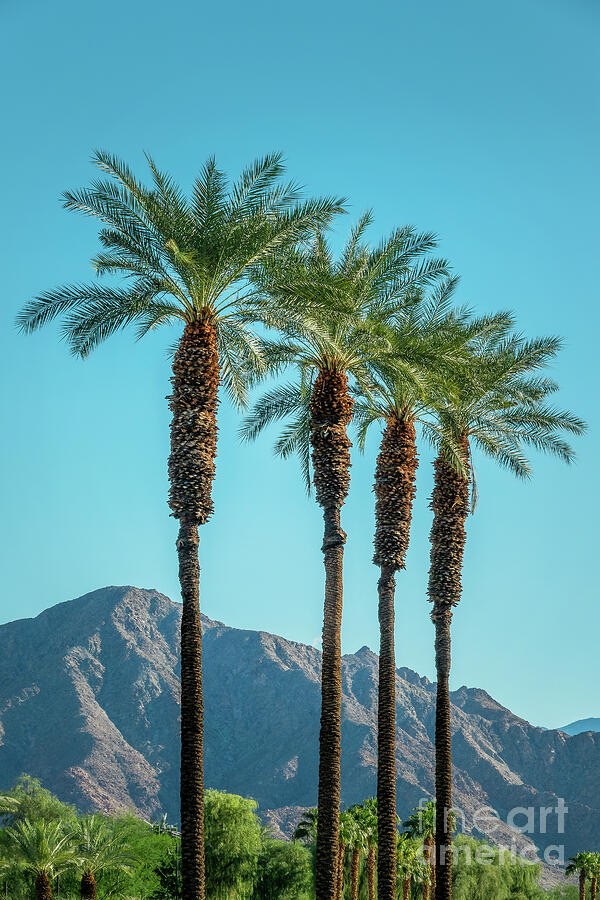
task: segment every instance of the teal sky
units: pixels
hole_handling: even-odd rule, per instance
[[[13,330],[14,315],[28,297],[62,282],[87,279],[96,242],[93,223],[61,210],[59,194],[92,178],[89,157],[94,146],[111,149],[142,172],[144,148],[187,185],[210,153],[233,174],[259,154],[282,148],[291,174],[312,192],[348,195],[354,217],[371,205],[375,212],[374,240],[400,223],[438,231],[441,249],[462,276],[460,299],[484,311],[512,307],[526,333],[561,333],[567,344],[553,373],[562,383],[560,401],[588,420],[591,432],[578,443],[578,462],[572,469],[535,457],[536,480],[524,485],[477,459],[480,505],[469,523],[463,600],[454,618],[453,685],[481,686],[520,715],[548,727],[600,714],[598,631],[598,388],[599,181],[600,7],[592,0],[545,0],[385,2],[269,3],[104,0],[103,4],[0,0],[2,103],[0,254],[2,258],[1,352],[2,366],[2,572],[1,623],[111,583],[154,587],[177,599],[175,525],[166,508],[168,433],[168,332],[134,345],[130,335],[114,338],[84,363],[69,358],[53,327],[26,339]],[[202,610],[230,625],[273,631],[303,642],[319,641],[322,609],[321,518],[316,504],[305,497],[296,465],[274,460],[268,438],[249,448],[238,445],[236,415],[223,403],[215,496],[216,514],[201,536]],[[364,458],[354,455],[353,482],[343,521],[348,532],[343,649],[377,648],[376,571],[372,564],[374,438]],[[433,676],[433,634],[426,597],[431,459],[423,448],[409,566],[397,589],[397,662]]]

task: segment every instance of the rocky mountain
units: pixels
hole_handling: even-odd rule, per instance
[[[580,734],[587,731],[596,732],[600,732],[600,718],[588,718],[586,719],[578,720],[560,729],[561,730],[572,736]]]
[[[0,790],[10,787],[22,771],[36,776],[59,796],[82,809],[112,811],[130,808],[150,819],[165,811],[172,821],[178,818],[178,643],[181,607],[156,591],[111,586],[49,609],[33,619],[20,620],[0,627]],[[287,834],[293,828],[301,809],[316,803],[320,654],[316,649],[263,632],[238,630],[204,618],[204,642],[206,781],[211,786],[256,798],[264,818]],[[463,687],[452,694],[455,802],[465,817],[464,828],[508,846],[516,839],[519,848],[565,844],[567,856],[581,847],[600,849],[600,735],[588,732],[571,737],[563,731],[544,731],[513,715],[482,690]],[[365,647],[343,659],[342,800],[346,806],[376,793],[376,655]],[[402,815],[433,793],[435,684],[407,669],[397,670],[398,809]],[[505,821],[515,807],[533,808],[535,834],[515,835]],[[555,808],[561,796],[569,807],[563,835],[555,812],[545,814],[546,826],[540,827],[539,808]],[[522,827],[527,819],[523,812],[513,823]]]

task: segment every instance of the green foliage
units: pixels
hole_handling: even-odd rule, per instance
[[[254,894],[255,900],[307,900],[311,897],[313,886],[312,858],[309,850],[298,841],[288,842],[268,839],[263,842],[258,859],[256,886]]]
[[[206,892],[208,900],[223,900],[227,898],[251,896],[257,869],[257,862],[261,846],[261,824],[256,813],[257,805],[255,801],[238,796],[209,790],[205,797]]]
[[[22,331],[31,332],[57,318],[61,320],[63,336],[74,354],[84,358],[113,333],[133,325],[139,338],[162,325],[211,319],[217,329],[222,383],[236,405],[245,405],[247,382],[242,373],[260,373],[263,367],[260,342],[248,325],[256,321],[258,309],[252,304],[255,293],[250,281],[253,270],[284,249],[310,237],[316,228],[326,228],[334,215],[344,210],[343,198],[320,198],[301,201],[297,184],[281,182],[284,169],[281,153],[270,154],[250,165],[232,185],[210,157],[195,180],[190,198],[148,155],[150,185],[142,184],[125,163],[106,151],[96,150],[93,160],[103,176],[87,188],[64,192],[64,207],[98,220],[101,250],[92,261],[97,277],[114,276],[122,278],[122,287],[99,282],[69,285],[46,292],[26,304],[16,321]]]
[[[39,780],[23,773],[18,780],[14,788],[6,793],[0,800],[0,815],[6,824],[11,825],[28,820],[32,822],[39,820],[46,822],[58,821],[74,825],[76,818],[76,811],[74,806],[64,803],[42,786]]]
[[[510,900],[517,897],[521,900],[537,900],[545,895],[539,886],[539,866],[529,864],[516,858],[514,860],[508,852],[502,852],[486,843],[460,834],[454,843],[453,897],[457,900]]]

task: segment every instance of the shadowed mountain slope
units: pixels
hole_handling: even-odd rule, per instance
[[[151,819],[164,812],[175,822],[178,814],[178,652],[180,606],[157,592],[129,587],[108,587],[48,609],[34,619],[21,620],[0,626],[0,790],[10,787],[22,771],[37,776],[49,788],[82,809],[115,810],[130,808]],[[319,712],[320,653],[314,648],[262,632],[238,630],[204,618],[204,636],[206,784],[257,799],[264,818],[289,835],[301,809],[316,803]],[[465,814],[467,831],[474,828],[473,814],[481,807],[492,807],[504,821],[513,807],[554,807],[561,796],[569,808],[564,836],[559,833],[557,815],[548,814],[546,832],[532,835],[538,847],[565,843],[567,856],[581,848],[600,849],[600,735],[588,732],[571,737],[560,731],[544,731],[513,715],[482,690],[463,687],[452,694],[455,803]],[[342,803],[347,806],[376,792],[376,696],[377,656],[365,647],[343,659]],[[433,791],[435,686],[409,669],[397,670],[397,711],[398,809],[402,816]],[[474,830],[508,846],[514,836],[506,824],[496,823],[481,815]],[[529,840],[518,836],[517,845],[522,851]]]

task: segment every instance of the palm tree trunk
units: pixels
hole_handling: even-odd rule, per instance
[[[430,839],[427,835],[424,842],[423,853],[426,865],[426,876],[423,882],[423,900],[429,900],[430,894],[430,887],[431,881],[430,877],[431,871],[431,848]]]
[[[80,895],[83,900],[96,900],[97,896],[97,886],[95,878],[93,874],[90,870],[86,870],[82,876],[80,886]]]
[[[343,891],[344,871],[345,844],[340,842],[338,855],[337,870],[336,896],[336,900],[341,900]]]
[[[596,900],[597,894],[597,876],[593,876],[591,882],[591,900]]]
[[[346,536],[341,527],[340,511],[348,492],[350,477],[350,444],[346,430],[352,416],[353,401],[349,394],[347,377],[342,373],[324,369],[316,379],[311,400],[311,440],[316,500],[324,510],[324,534],[325,596],[322,647],[322,702],[321,711],[316,862],[316,900],[335,900],[339,841],[341,726],[341,628],[343,593],[343,555]]]
[[[353,851],[351,862],[351,900],[357,900],[358,894],[359,869],[360,857],[360,849],[356,848]]]
[[[368,900],[374,900],[375,896],[375,876],[376,856],[375,845],[370,841],[369,843],[367,859],[367,873],[368,895]]]
[[[180,525],[177,543],[180,582],[183,604],[181,628],[181,814],[182,892],[187,900],[204,900],[205,890],[203,742],[203,711],[200,608],[199,593],[198,526],[205,523],[213,512],[211,492],[215,469],[219,375],[219,362],[215,328],[211,321],[186,324],[173,364],[172,393],[169,404],[173,414],[171,425],[171,452],[169,460],[170,495],[169,504]]]
[[[585,900],[586,888],[586,874],[584,870],[580,871],[579,884],[579,888],[580,900]]]
[[[35,884],[35,892],[36,900],[52,900],[53,896],[51,881],[46,872],[40,872],[36,875]]]
[[[396,674],[394,640],[394,610],[395,570],[391,567],[383,566],[378,584],[380,639],[378,705],[378,759],[377,782],[378,826],[378,900],[394,900],[396,888],[396,848],[397,838],[396,785],[396,765],[395,750],[396,746],[395,683]]]
[[[403,881],[403,900],[409,900],[410,896],[411,879],[406,877]]]
[[[441,453],[434,463],[435,475],[431,506],[435,514],[430,537],[431,555],[428,594],[433,606],[432,617],[436,630],[436,666],[438,679],[436,713],[436,845],[435,851],[436,879],[435,900],[452,900],[452,888],[451,781],[452,777],[450,711],[448,682],[450,669],[450,624],[453,608],[460,600],[462,588],[461,572],[466,537],[465,524],[469,509],[469,475],[458,474]],[[469,451],[467,437],[463,441],[464,456],[468,460]]]
[[[394,615],[395,573],[404,568],[409,539],[417,469],[416,435],[414,422],[390,418],[386,424],[378,456],[375,475],[376,519],[374,563],[380,566],[380,576],[378,584],[380,640],[378,702],[378,761],[377,784],[378,823],[377,888],[378,900],[396,900],[396,854],[397,832],[396,791],[396,741]]]
[[[435,895],[436,900],[450,900],[452,893],[452,836],[451,827],[452,789],[451,735],[449,677],[451,655],[450,644],[450,624],[452,615],[451,608],[443,611],[435,618],[437,691],[435,744],[436,760],[436,879]]]

